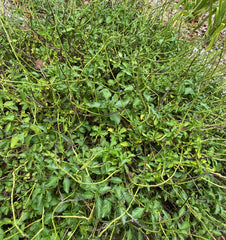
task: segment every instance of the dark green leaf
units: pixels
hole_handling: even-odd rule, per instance
[[[48,180],[48,184],[47,182],[46,187],[52,187],[56,185],[58,181],[58,177],[56,176],[51,176]]]
[[[96,195],[95,198],[96,202],[95,200],[95,207],[97,219],[100,219],[101,218],[102,208],[102,201],[100,197],[98,196],[100,195]]]
[[[110,119],[114,122],[116,123],[114,124],[119,124],[120,122],[121,117],[120,116],[118,113],[115,113],[110,115]]]
[[[87,191],[79,195],[83,198],[86,199],[93,199],[94,195],[91,191]]]
[[[117,184],[122,182],[123,181],[119,178],[117,177],[113,177],[109,180],[114,183],[118,183]]]

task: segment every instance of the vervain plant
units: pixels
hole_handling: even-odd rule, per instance
[[[224,168],[225,154],[225,112],[224,71],[220,65],[224,50],[220,50],[204,55],[195,41],[187,43],[173,27],[174,20],[164,24],[160,21],[162,12],[167,6],[163,5],[147,10],[147,6],[137,1],[91,1],[85,4],[79,1],[50,1],[31,0],[13,11],[20,16],[15,23],[12,19],[2,16],[0,30],[1,49],[0,62],[1,87],[0,94],[0,239],[49,239],[129,239],[216,239],[225,233],[225,172]]]

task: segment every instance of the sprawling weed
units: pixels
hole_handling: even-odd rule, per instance
[[[2,16],[0,31],[1,46],[0,67],[1,79],[0,102],[0,154],[1,158],[0,167],[0,239],[146,239],[217,239],[225,229],[225,201],[224,170],[225,146],[224,139],[225,117],[223,71],[218,65],[222,57],[222,50],[202,55],[202,48],[194,41],[187,42],[181,39],[180,33],[172,28],[176,20],[162,23],[161,12],[168,8],[166,4],[149,9],[147,5],[133,1],[90,1],[85,4],[78,1],[44,1],[32,0],[23,4],[15,11],[20,17],[16,21]]]

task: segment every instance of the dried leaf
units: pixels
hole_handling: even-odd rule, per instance
[[[37,59],[35,62],[35,67],[36,69],[40,69],[44,67],[43,60],[41,59]]]

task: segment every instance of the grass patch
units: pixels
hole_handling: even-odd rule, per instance
[[[218,66],[224,50],[205,54],[195,41],[191,42],[182,40],[179,31],[174,29],[175,18],[163,24],[160,13],[167,5],[150,10],[135,1],[125,1],[115,4],[105,1],[94,1],[85,5],[77,1],[32,1],[16,10],[24,18],[18,18],[17,22],[1,17],[0,37],[2,45],[1,66],[0,117],[0,153],[1,159],[0,182],[0,239],[129,239],[215,239],[222,234],[225,228],[225,218],[224,203],[225,198],[224,173],[225,144],[224,142],[225,114],[222,70]]]

